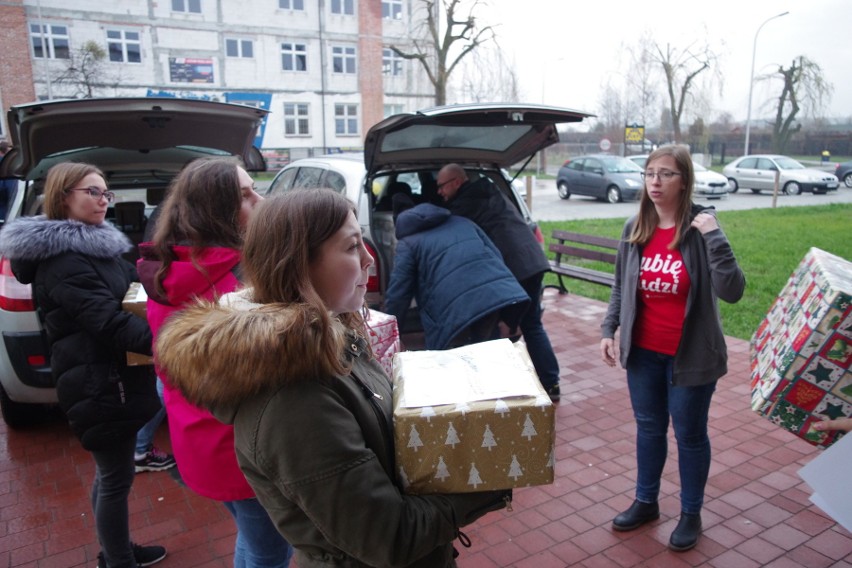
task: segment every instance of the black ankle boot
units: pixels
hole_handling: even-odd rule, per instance
[[[636,529],[642,525],[659,518],[659,506],[657,502],[651,503],[644,503],[636,500],[628,509],[615,517],[612,524],[613,529],[619,531],[630,531]]]
[[[686,551],[692,549],[696,545],[699,538],[702,533],[702,524],[700,514],[696,514],[682,513],[677,526],[670,537],[669,548],[675,551]]]

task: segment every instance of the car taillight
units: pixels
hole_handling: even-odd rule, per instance
[[[43,367],[47,365],[47,361],[45,355],[29,355],[27,358],[27,364],[32,367],[38,368],[39,367]]]
[[[34,311],[34,304],[32,300],[32,294],[30,285],[21,283],[17,280],[12,272],[9,260],[3,257],[0,261],[0,309],[7,311],[13,312]]]
[[[365,247],[368,253],[373,257],[374,261],[368,271],[367,293],[376,293],[380,292],[380,271],[378,263],[378,256],[373,248],[369,244],[365,242]]]

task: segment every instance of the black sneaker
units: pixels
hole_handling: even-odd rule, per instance
[[[165,558],[166,554],[166,548],[159,546],[142,546],[131,543],[134,559],[138,567],[146,567],[154,564]],[[99,552],[97,568],[107,568],[107,564],[103,552]]]
[[[142,546],[131,543],[134,557],[139,567],[146,567],[154,564],[164,559],[167,553],[164,547],[155,545],[151,546]],[[172,465],[174,465],[174,461],[172,458]]]
[[[157,449],[155,446],[150,451],[146,453],[144,457],[135,460],[135,473],[150,471],[161,471],[173,468],[176,464],[173,456]]]
[[[551,401],[555,403],[560,401],[561,395],[560,386],[557,384],[545,389],[545,391],[549,397]]]

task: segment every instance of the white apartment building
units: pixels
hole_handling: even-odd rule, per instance
[[[420,64],[397,56],[388,48],[391,44],[410,52],[413,36],[422,28],[422,0],[110,0],[20,0],[25,13],[35,95],[39,100],[83,96],[169,96],[210,99],[258,106],[271,111],[256,141],[271,161],[296,159],[316,152],[360,149],[368,127],[390,114],[428,107],[434,105],[434,90]],[[109,53],[92,84],[69,83],[61,78],[89,42],[94,42]]]

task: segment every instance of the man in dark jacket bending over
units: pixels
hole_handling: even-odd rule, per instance
[[[437,182],[438,192],[452,213],[471,219],[488,235],[502,255],[505,263],[531,299],[530,307],[520,321],[520,328],[530,356],[543,387],[554,402],[559,400],[560,395],[558,362],[541,321],[542,312],[540,300],[541,287],[544,274],[549,268],[549,264],[541,246],[516,207],[486,178],[481,178],[473,182],[469,181],[465,171],[459,164],[448,164],[439,171]]]

